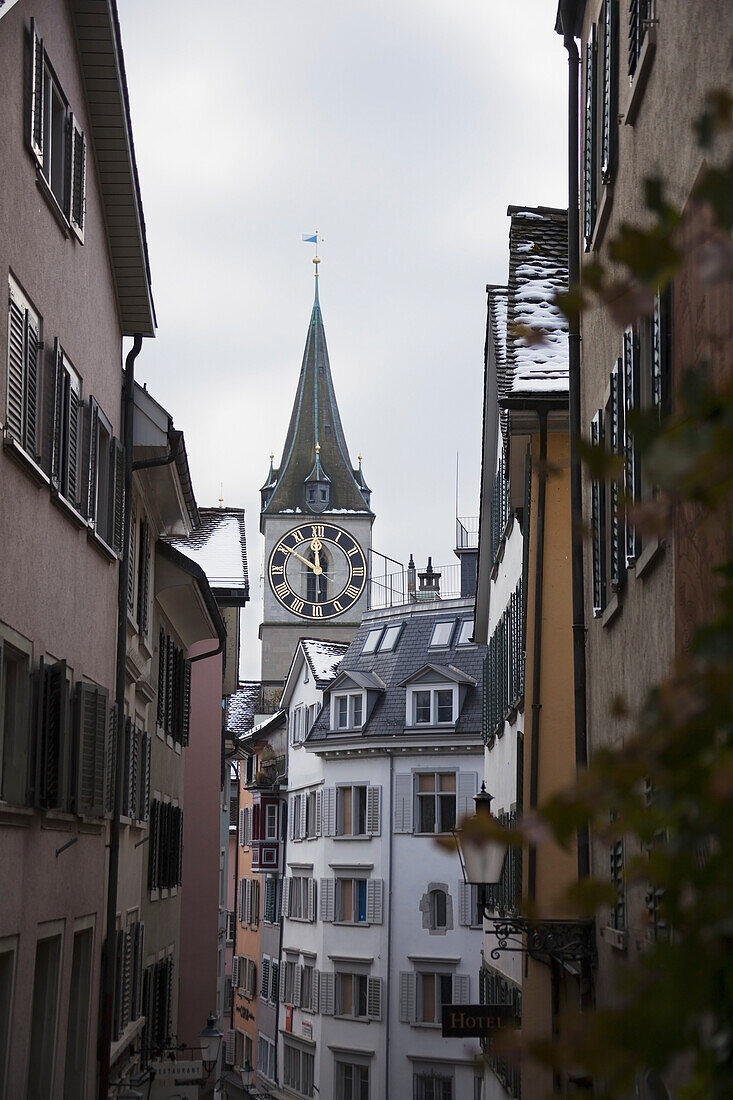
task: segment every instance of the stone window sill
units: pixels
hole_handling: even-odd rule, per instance
[[[630,96],[624,121],[625,125],[634,125],[639,113],[644,91],[649,77],[656,48],[656,27],[652,25],[648,27],[643,45],[637,63],[631,86]]]
[[[601,196],[596,215],[595,225],[593,231],[589,252],[595,252],[600,248],[613,204],[613,184],[610,182],[602,185]]]
[[[8,453],[31,477],[39,485],[50,485],[50,480],[35,460],[10,433],[6,426],[3,433],[3,447]]]
[[[602,616],[601,621],[604,628],[610,627],[615,621],[621,612],[623,605],[620,593],[616,592],[607,604]]]
[[[47,181],[40,168],[36,167],[36,184],[58,225],[60,230],[65,238],[69,239],[71,235],[69,228],[69,223]]]
[[[637,578],[641,578],[650,572],[654,564],[660,559],[666,544],[658,535],[649,540],[643,548],[642,552],[636,563],[635,574]]]
[[[616,950],[625,952],[627,947],[627,931],[615,929],[609,926],[603,926],[600,930],[601,938]]]

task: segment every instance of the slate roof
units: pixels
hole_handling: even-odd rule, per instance
[[[249,597],[249,587],[246,550],[244,509],[200,508],[199,513],[199,524],[187,539],[171,539],[171,544],[199,565],[205,573],[213,592],[218,599],[245,602]]]
[[[348,644],[312,639],[301,639],[301,644],[318,689],[324,689],[333,679],[348,648]]]
[[[359,479],[363,478],[351,463],[335,395],[318,293],[318,279],[295,401],[283,450],[283,456],[279,469],[270,471],[264,489],[270,489],[274,478],[275,486],[262,510],[267,514],[298,511],[308,513],[312,511],[306,504],[304,483],[314,469],[316,461],[316,443],[320,445],[320,465],[330,484],[330,502],[325,512],[351,511],[372,514],[360,489]]]
[[[551,301],[556,291],[568,289],[567,247],[567,211],[545,207],[530,208],[510,206],[509,276],[508,287],[506,349],[506,369],[499,375],[499,397],[508,397],[568,394],[568,320]],[[541,343],[533,343],[515,331],[517,326],[526,326],[539,331],[545,337]],[[494,305],[500,308],[498,295]]]
[[[225,718],[227,733],[240,737],[248,733],[254,727],[254,717],[260,700],[261,686],[260,682],[243,682],[238,685],[237,690],[230,695],[227,700]]]
[[[374,687],[371,674],[376,674],[386,687],[377,693],[376,704],[359,736],[365,738],[403,735],[405,728],[406,687],[400,685],[429,665],[437,669],[445,669],[449,679],[455,679],[455,670],[460,670],[476,683],[466,685],[465,701],[455,727],[456,733],[480,733],[482,701],[482,663],[487,650],[485,646],[456,646],[460,630],[454,628],[451,647],[430,648],[429,644],[436,621],[450,618],[465,619],[473,616],[473,599],[451,601],[449,607],[438,602],[395,608],[392,615],[365,616],[339,667],[339,677],[353,673],[359,678],[366,674]],[[378,625],[395,625],[401,622],[405,624],[395,649],[388,653],[361,654],[367,634]],[[329,739],[329,691],[324,694],[324,706],[307,739],[307,743],[315,745]],[[423,736],[429,740],[432,731],[426,729]],[[358,737],[360,731],[353,731],[351,736]]]

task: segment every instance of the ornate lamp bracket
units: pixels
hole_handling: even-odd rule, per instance
[[[595,956],[594,922],[590,920],[537,920],[516,916],[494,917],[486,914],[489,930],[496,936],[497,944],[490,952],[492,960],[498,960],[503,951],[525,953],[540,961],[563,964],[570,963],[592,963]],[[517,943],[512,937],[526,937],[525,943]]]

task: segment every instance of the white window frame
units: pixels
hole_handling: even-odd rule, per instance
[[[367,828],[368,802],[369,783],[358,783],[354,784],[343,784],[336,787],[336,835],[350,837],[364,837],[369,835]],[[343,825],[343,807],[344,793],[347,789],[351,791],[351,816],[352,828],[350,832],[345,831]],[[353,829],[357,804],[354,792],[363,790],[363,829],[357,831]]]
[[[346,1095],[339,1087],[340,1067],[350,1066],[353,1071],[366,1072],[367,1078],[367,1092],[370,1093],[370,1066],[368,1061],[362,1056],[355,1054],[345,1054],[336,1058],[334,1066],[334,1100],[361,1100],[361,1092],[358,1082],[353,1080],[350,1095]]]
[[[335,991],[334,1016],[339,1018],[365,1021],[369,1019],[368,1008],[368,974],[345,969],[335,971]],[[344,1012],[341,1002],[342,998],[342,982],[343,978],[350,978],[352,983],[351,1012]],[[358,1007],[359,996],[356,992],[357,983],[363,983],[363,999],[364,1013],[352,1011]]]
[[[299,1096],[310,1098],[314,1096],[315,1053],[302,1047],[294,1042],[284,1039],[283,1044],[283,1085]],[[303,1071],[303,1062],[305,1058],[311,1059],[310,1074],[310,1088]],[[297,1060],[297,1073],[293,1074],[289,1072],[294,1068],[292,1063]]]
[[[475,644],[472,639],[474,628],[474,618],[460,620],[460,622],[456,644],[459,647]]]
[[[450,648],[451,640],[454,633],[456,622],[456,617],[449,619],[439,619],[434,624],[429,644],[429,648]],[[436,640],[436,636],[440,632],[441,636],[446,631],[440,631],[441,627],[448,627],[446,640]]]
[[[366,711],[366,690],[356,691],[336,692],[331,699],[331,729],[336,732],[342,732],[348,730],[359,730],[363,728]],[[346,700],[346,722],[341,725],[341,709],[340,700]],[[359,723],[355,725],[356,713],[359,708]],[[356,703],[357,698],[360,702],[358,709]]]
[[[414,776],[414,834],[426,836],[444,834],[453,831],[458,820],[458,795],[459,773],[450,767],[433,771],[415,771]],[[434,801],[436,810],[435,819],[436,828],[431,832],[424,832],[420,829],[421,819],[420,806],[422,798],[426,800],[431,797]],[[454,801],[454,822],[449,829],[437,827],[442,824],[439,797],[453,795]],[[436,789],[432,792],[420,792],[419,787],[420,778],[426,775],[433,775],[436,780]],[[455,780],[454,790],[441,792],[438,786],[438,778],[444,775],[453,775]]]
[[[267,803],[265,806],[265,816],[264,839],[267,841],[277,841],[279,838],[278,821],[279,817],[278,810],[278,804],[274,803]],[[269,813],[273,810],[273,814]]]
[[[449,727],[455,725],[458,717],[458,685],[445,682],[441,683],[420,683],[408,687],[406,695],[406,726],[412,728]],[[417,695],[421,692],[430,692],[430,720],[426,722],[417,722]],[[439,720],[438,692],[450,692],[452,696],[452,711],[450,720]]]
[[[384,632],[384,627],[380,626],[375,628],[370,629],[366,637],[361,651],[362,655],[369,655],[373,654],[377,651]]]

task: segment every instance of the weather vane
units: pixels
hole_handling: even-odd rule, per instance
[[[317,278],[318,272],[318,265],[321,261],[318,255],[318,243],[323,243],[324,239],[317,230],[312,234],[302,234],[302,241],[308,243],[314,243],[315,247],[315,254],[313,260],[314,265],[316,265],[315,274]]]

